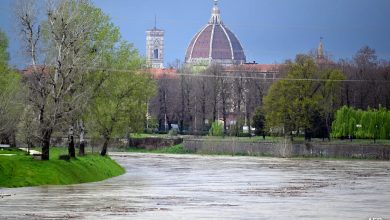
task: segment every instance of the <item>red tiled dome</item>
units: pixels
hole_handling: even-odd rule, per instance
[[[197,63],[201,62],[212,63],[212,62],[226,65],[237,64],[241,64],[246,62],[246,58],[242,47],[238,39],[222,22],[220,18],[220,12],[217,6],[216,2],[213,8],[212,16],[208,24],[199,32],[195,35],[187,49],[185,60],[186,63]]]

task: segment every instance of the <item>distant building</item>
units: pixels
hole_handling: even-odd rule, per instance
[[[218,0],[214,0],[214,4],[210,20],[191,40],[186,52],[185,59],[185,63],[197,66],[209,66],[210,64],[217,63],[225,66],[237,64],[244,64],[246,61],[246,56],[239,40],[234,33],[225,26],[221,19],[220,10],[218,6]]]
[[[151,68],[157,68],[161,69],[164,68],[164,30],[158,29],[157,30],[156,25],[154,28],[146,31],[146,55],[147,61]]]
[[[279,73],[281,68],[285,67],[285,65],[283,64],[264,64],[250,63],[246,63],[241,65],[227,66],[223,68],[223,72],[225,73],[229,73],[235,75],[239,74],[249,76],[255,77],[259,79],[261,78],[266,79],[275,79],[279,77]]]
[[[321,65],[323,65],[328,64],[326,65],[335,64],[326,56],[323,43],[323,39],[321,36],[320,41],[318,47],[315,54],[316,56],[316,64]]]

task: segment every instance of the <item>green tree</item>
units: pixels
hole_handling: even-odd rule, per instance
[[[273,84],[270,89],[268,94],[264,99],[264,109],[266,116],[266,124],[268,128],[275,130],[284,131],[284,133],[293,136],[301,131],[305,131],[305,137],[309,138],[318,128],[320,124],[330,128],[331,116],[338,105],[338,95],[340,91],[340,85],[339,80],[343,79],[343,74],[337,70],[331,69],[320,70],[312,58],[306,55],[298,55],[293,63],[288,63],[288,71],[286,79],[280,80]]]
[[[5,33],[0,30],[0,65],[1,71],[4,71],[3,67],[4,68],[8,65],[9,55],[7,51],[8,47],[8,41],[7,37]]]
[[[257,107],[253,116],[252,122],[252,126],[256,129],[255,132],[256,135],[265,135],[265,117],[263,111],[259,106],[258,109]]]
[[[12,70],[8,66],[8,60],[9,56],[7,51],[8,45],[8,40],[5,34],[0,30],[0,104],[0,142],[4,142],[9,144],[16,145],[15,136],[19,119],[19,115],[22,109],[21,79],[21,75]]]
[[[94,82],[93,85],[97,89],[89,104],[86,118],[88,131],[94,136],[101,137],[104,139],[101,155],[106,155],[110,140],[115,137],[124,137],[129,129],[136,130],[143,126],[144,121],[146,114],[146,105],[150,98],[155,93],[155,87],[154,82],[148,75],[139,70],[143,63],[143,61],[139,56],[137,51],[130,44],[122,42],[119,47],[114,49],[111,54],[106,56],[107,71],[93,73],[91,80]]]
[[[341,71],[337,69],[327,68],[322,70],[320,74],[322,80],[320,84],[316,85],[320,88],[319,90],[321,98],[319,105],[320,107],[320,119],[323,123],[324,126],[321,133],[329,137],[331,130],[332,123],[334,119],[334,115],[337,110],[341,104],[340,101],[342,85],[340,81],[345,79],[345,77]]]
[[[344,138],[348,136],[355,137],[361,139],[374,139],[374,141],[377,139],[390,139],[390,112],[385,108],[381,107],[378,109],[373,109],[369,108],[367,111],[359,110],[350,107],[344,106],[337,111],[335,120],[332,125],[332,136],[336,138]]]
[[[44,21],[39,24],[40,11],[34,1],[18,1],[15,9],[23,42],[26,51],[31,59],[31,68],[32,72],[27,79],[28,95],[29,104],[32,110],[31,117],[37,118],[37,135],[42,147],[42,160],[49,160],[49,152],[50,140],[54,132],[67,132],[75,123],[85,109],[85,105],[88,101],[90,91],[85,88],[85,80],[89,69],[99,68],[107,50],[111,49],[119,41],[119,30],[112,25],[109,18],[99,9],[93,6],[88,0],[70,0],[68,1],[50,1],[45,12],[45,17],[41,16]],[[75,156],[72,144],[73,134],[70,134],[69,152],[71,156]],[[37,65],[44,62],[46,66]]]

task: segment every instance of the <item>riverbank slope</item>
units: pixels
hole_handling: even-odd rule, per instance
[[[124,168],[122,167],[109,157],[102,157],[98,155],[88,155],[84,157],[78,157],[69,161],[59,160],[58,156],[64,151],[64,149],[54,148],[50,148],[50,161],[42,161],[36,160],[22,151],[18,150],[8,150],[0,151],[0,187],[20,187],[27,186],[50,185],[63,185],[93,182],[99,181],[120,175],[125,172]]]

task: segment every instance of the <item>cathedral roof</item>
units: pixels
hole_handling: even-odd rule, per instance
[[[218,0],[215,0],[213,9],[211,17],[209,21],[193,38],[188,46],[185,59],[186,63],[195,63],[205,61],[208,63],[214,62],[224,64],[240,64],[245,63],[246,59],[243,49],[240,42],[233,32],[226,27],[221,20],[220,11],[217,4]]]

